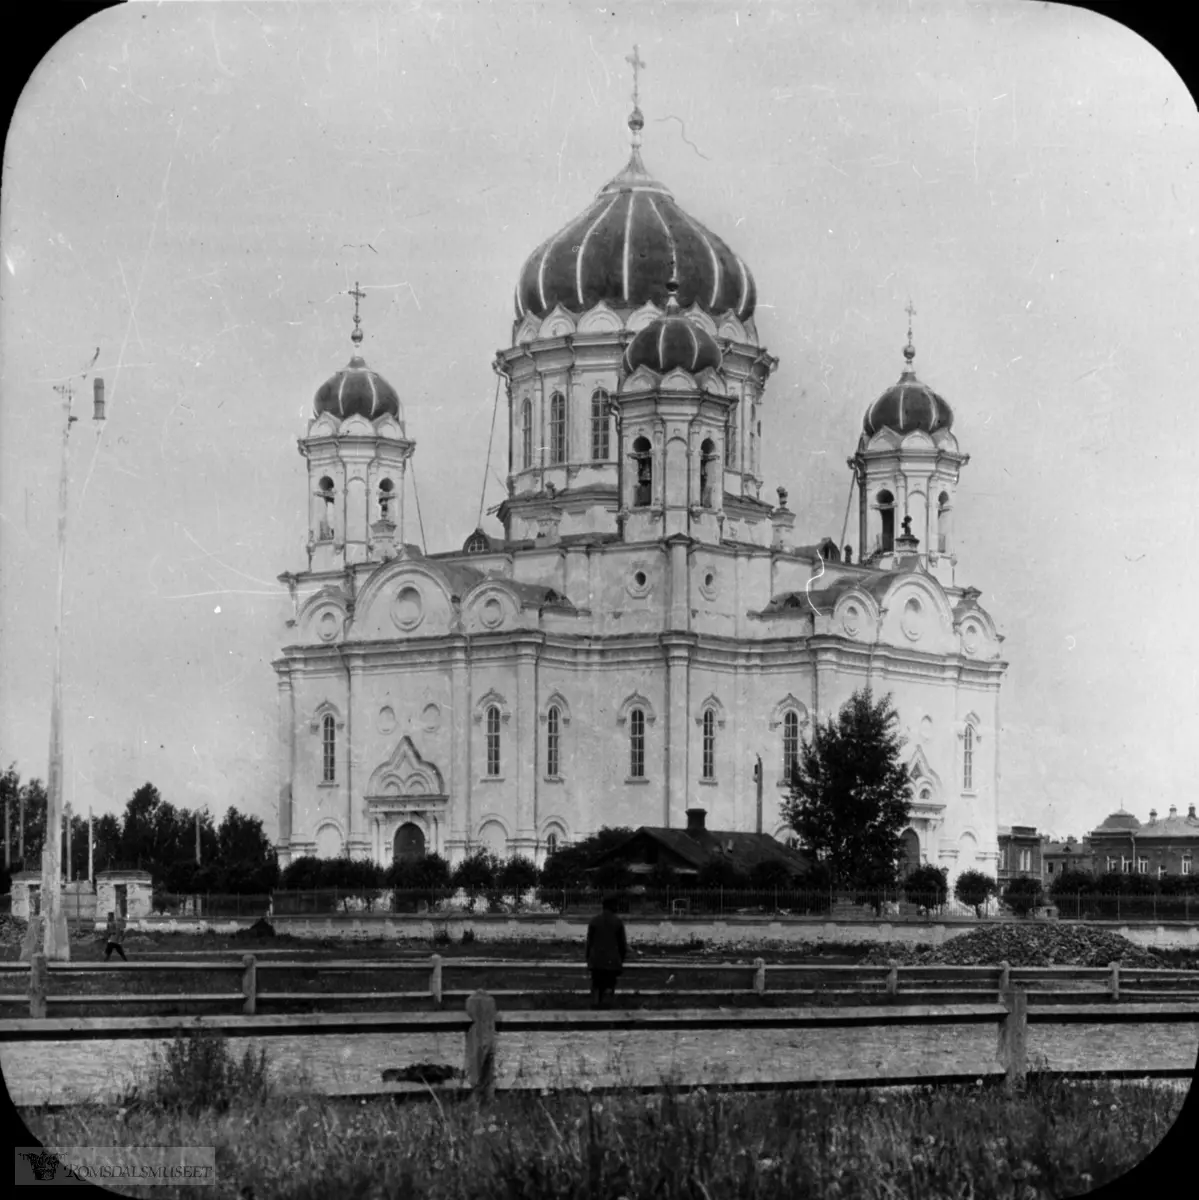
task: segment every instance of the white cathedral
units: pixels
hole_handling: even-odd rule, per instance
[[[435,852],[455,862],[478,847],[537,859],[606,825],[686,827],[688,808],[706,810],[708,827],[789,836],[780,814],[788,765],[814,720],[830,717],[859,687],[894,696],[915,784],[905,859],[994,874],[998,856],[999,694],[1006,666],[995,626],[974,589],[957,584],[951,519],[963,454],[948,403],[915,376],[910,328],[901,378],[867,407],[851,466],[859,500],[858,555],[830,540],[799,546],[783,488],[775,505],[761,498],[761,447],[767,383],[778,362],[763,346],[754,320],[756,289],[749,267],[645,170],[639,148],[643,117],[634,103],[631,159],[584,211],[530,254],[517,281],[511,344],[494,358],[508,397],[509,464],[500,538],[475,530],[460,549],[428,554],[405,542],[405,471],[415,447],[396,391],[361,359],[357,303],[351,362],[320,387],[300,450],[308,465],[308,569],[284,576],[294,604],[278,672],[281,751],[279,860],[346,853],[383,862]]]

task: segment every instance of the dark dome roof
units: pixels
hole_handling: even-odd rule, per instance
[[[942,429],[952,429],[953,415],[949,404],[929,387],[917,379],[911,365],[914,352],[910,344],[904,350],[907,364],[898,382],[884,392],[867,410],[863,420],[864,435],[868,438],[885,428],[903,435],[917,431],[931,434]]]
[[[666,315],[653,321],[636,334],[625,353],[625,366],[630,374],[642,365],[660,375],[680,367],[694,375],[707,368],[720,369],[722,354],[714,338],[703,329],[681,314],[673,295],[668,303]]]
[[[743,321],[753,315],[757,292],[750,270],[726,244],[678,207],[668,189],[648,174],[635,148],[625,169],[600,190],[591,206],[539,247],[525,260],[516,289],[515,306],[518,320],[530,312],[542,317],[559,304],[571,312],[583,312],[602,300],[617,308],[639,308],[649,300],[663,307],[667,297],[664,282],[677,270],[680,305],[690,307],[694,302],[707,312],[721,314],[731,310]]]
[[[1134,815],[1121,811],[1119,811],[1108,816],[1098,829],[1110,831],[1127,830],[1135,830],[1140,828],[1140,823]]]
[[[387,415],[400,419],[400,400],[394,388],[379,374],[368,368],[364,360],[356,353],[346,367],[336,373],[319,388],[314,399],[314,415],[318,417],[327,412],[342,420],[358,414],[372,421]]]

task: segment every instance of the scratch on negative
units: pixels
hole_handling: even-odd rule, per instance
[[[687,138],[685,130],[685,125],[681,118],[673,115],[670,115],[654,119],[658,122],[674,120],[679,123],[681,130],[681,139],[694,150],[699,156],[707,161],[711,161],[709,157],[703,154],[694,143]]]

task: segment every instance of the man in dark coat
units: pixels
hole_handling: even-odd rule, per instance
[[[606,1001],[614,997],[616,982],[628,952],[628,948],[624,925],[617,913],[617,902],[614,896],[604,898],[602,911],[589,921],[586,940],[586,960],[592,976],[592,1007],[606,1007]]]

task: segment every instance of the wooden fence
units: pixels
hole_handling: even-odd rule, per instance
[[[1199,1004],[1183,1003],[1030,1006],[1025,988],[1012,986],[997,1001],[977,1004],[724,1011],[499,1012],[493,996],[481,991],[468,996],[463,1013],[355,1014],[58,1019],[10,1019],[0,1021],[0,1042],[80,1042],[119,1039],[161,1039],[198,1032],[236,1037],[463,1034],[462,1078],[445,1089],[487,1100],[496,1092],[498,1054],[507,1038],[538,1031],[581,1037],[589,1033],[623,1031],[639,1056],[652,1059],[652,1043],[665,1032],[696,1031],[727,1036],[762,1031],[791,1031],[789,1046],[772,1054],[782,1060],[764,1086],[833,1084],[858,1086],[1002,1080],[1013,1086],[1040,1069],[1029,1049],[1029,1027],[1049,1030],[1082,1025],[1084,1035],[1065,1060],[1047,1066],[1056,1074],[1075,1077],[1116,1076],[1184,1078],[1193,1074]],[[881,1056],[854,1053],[852,1042],[866,1035],[887,1048]],[[412,1083],[378,1087],[378,1092],[429,1092],[434,1085]],[[1148,1062],[1144,1054],[1146,1031],[1154,1031],[1159,1045],[1167,1046]],[[507,1082],[505,1090],[538,1088],[542,1082],[518,1075]],[[1113,1067],[1111,1047],[1120,1040],[1122,1064]],[[643,1080],[635,1085],[644,1089],[665,1086]],[[725,1084],[720,1078],[705,1078],[710,1087]],[[718,1047],[719,1036],[704,1040]]]
[[[499,974],[506,986],[486,989],[513,1009],[561,995],[587,995],[590,983],[584,963],[474,959],[341,960],[320,962],[276,960],[248,954],[236,960],[57,963],[35,954],[32,964],[0,963],[0,981],[19,984],[21,974],[28,974],[26,989],[0,991],[0,1005],[27,1007],[31,1019],[73,1008],[140,1005],[186,1005],[211,1011],[212,1006],[232,1008],[250,1016],[291,1003],[349,1005],[365,1002],[440,1009],[446,1003],[460,1003]],[[1022,989],[1034,1005],[1123,1003],[1157,1000],[1199,1000],[1199,972],[1167,969],[1048,967],[770,964],[758,957],[750,964],[639,960],[626,964],[619,991],[626,998],[652,1002],[683,997],[702,1005],[756,996],[790,1004],[833,1002],[954,1004],[996,1001],[1014,988]],[[227,991],[166,991],[72,992],[50,985],[75,979],[128,978],[132,975],[179,980],[227,976],[237,983]],[[286,975],[298,973],[310,980],[344,981],[352,990],[293,991],[283,986]],[[448,986],[457,975],[460,987]]]

